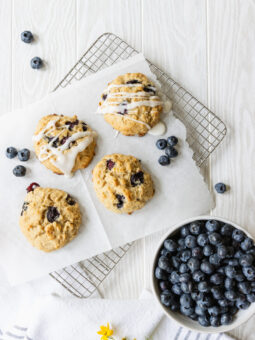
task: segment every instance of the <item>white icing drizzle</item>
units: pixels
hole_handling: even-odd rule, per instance
[[[127,92],[110,92],[110,88],[133,87],[143,87],[142,83],[137,83],[133,84],[110,84],[107,89],[102,93],[107,96],[101,107],[98,107],[97,113],[102,114],[112,114],[117,115],[121,114],[126,118],[133,121],[140,123],[146,126],[150,131],[151,127],[147,123],[140,121],[129,116],[132,112],[132,110],[138,107],[143,106],[155,107],[164,104],[160,100],[158,96],[151,96],[151,92],[139,91],[135,93]],[[131,103],[125,102],[126,98],[143,98],[143,100],[136,101]],[[153,91],[156,91],[156,88],[153,86],[146,86]],[[111,98],[115,98],[118,100],[111,102],[107,101]],[[150,98],[150,100],[146,100],[146,98]]]
[[[54,156],[57,159],[50,159],[51,163],[63,172],[68,177],[72,176],[72,170],[75,163],[76,158],[79,152],[81,152],[87,148],[93,141],[97,134],[93,131],[83,131],[75,133],[66,139],[65,143],[56,148],[52,146],[64,129],[66,129],[70,126],[64,125],[58,128],[56,128],[56,123],[60,120],[59,116],[58,118],[49,122],[44,129],[37,134],[33,136],[33,140],[36,142],[43,138],[45,136],[45,132],[49,133],[56,129],[62,129],[61,130],[60,133],[55,136],[48,144],[41,146],[39,154],[38,159],[42,162]],[[64,153],[64,151],[68,149],[71,142],[74,142],[81,138],[85,138],[75,145],[77,146],[72,146],[69,151]]]

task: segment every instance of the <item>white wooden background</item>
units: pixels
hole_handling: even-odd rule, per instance
[[[54,88],[57,83],[97,37],[105,32],[113,32],[121,37],[137,49],[144,52],[145,56],[168,73],[224,120],[228,128],[228,135],[224,142],[213,155],[206,170],[208,183],[212,187],[219,180],[231,185],[228,193],[216,197],[216,207],[212,213],[232,220],[247,228],[255,237],[255,155],[255,0],[249,0],[21,0],[0,0],[0,30],[1,34],[0,53],[0,114],[24,106],[42,97]],[[155,247],[161,235],[154,235],[136,243],[109,278],[102,284],[101,291],[107,298],[138,298],[144,286],[150,288],[150,275],[152,255]],[[255,339],[255,316],[243,326],[232,332],[238,339]],[[39,72],[31,69],[29,65],[30,59],[37,55],[46,60],[46,68]],[[36,42],[30,46],[20,41],[20,33],[24,30],[31,30],[36,36]]]

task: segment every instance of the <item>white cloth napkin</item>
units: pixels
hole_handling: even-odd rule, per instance
[[[114,338],[119,339],[126,337],[131,340],[144,340],[148,339],[155,340],[164,340],[168,339],[179,340],[227,340],[231,338],[224,334],[204,334],[192,332],[182,327],[165,317],[159,307],[152,298],[150,293],[145,292],[140,300],[114,300],[94,299],[82,300],[72,297],[60,297],[55,295],[45,296],[38,299],[34,306],[27,311],[26,319],[29,314],[29,321],[26,327],[19,323],[3,334],[0,333],[0,339],[4,340],[17,338],[31,340],[68,340],[72,339],[79,340],[99,340],[100,336],[96,333],[99,329],[100,325],[106,325],[108,321],[114,330]]]

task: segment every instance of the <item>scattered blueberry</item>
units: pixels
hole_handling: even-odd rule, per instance
[[[230,289],[234,289],[235,285],[236,280],[235,282],[235,280],[228,277],[226,278],[224,283],[225,289],[230,290]]]
[[[255,293],[249,293],[251,294],[247,294],[246,298],[249,303],[251,303],[255,302]]]
[[[210,232],[214,232],[218,230],[219,230],[220,226],[219,222],[215,220],[208,220],[205,225],[206,229]]]
[[[198,270],[194,272],[192,278],[193,276],[193,280],[196,282],[199,282],[205,280],[206,276],[205,275],[202,271]]]
[[[228,278],[233,279],[237,273],[236,268],[232,266],[229,265],[225,267],[225,273]]]
[[[175,271],[173,271],[170,275],[169,279],[172,284],[175,284],[180,282],[180,275]]]
[[[200,268],[200,261],[196,258],[192,257],[192,259],[191,257],[187,263],[188,267],[192,273],[193,273]],[[195,249],[194,247],[193,249]]]
[[[186,236],[185,240],[185,244],[187,248],[192,248],[196,247],[197,243],[196,241],[196,237],[192,235],[187,235],[189,236]]]
[[[203,248],[203,254],[207,257],[211,256],[214,252],[214,248],[210,245],[205,245]]]
[[[210,282],[215,285],[220,285],[222,284],[224,280],[224,276],[220,273],[216,273],[210,276]]]
[[[182,282],[181,285],[181,289],[183,293],[190,294],[192,292],[193,286],[192,282],[190,281],[188,282]]]
[[[246,295],[249,294],[250,294],[251,290],[251,286],[249,282],[239,282],[238,285],[237,285],[240,292]]]
[[[178,138],[174,136],[171,136],[167,138],[167,143],[169,146],[174,147],[178,142]]]
[[[218,266],[220,266],[221,260],[219,256],[217,255],[219,254],[212,254],[211,256],[210,254],[209,261],[212,265],[213,265],[217,267]]]
[[[114,168],[115,163],[116,162],[114,162],[110,159],[106,161],[106,165],[107,169],[112,170],[113,166]]]
[[[210,325],[213,327],[217,327],[221,325],[220,321],[220,317],[218,316],[210,316],[209,321],[210,321]]]
[[[227,254],[228,254],[228,250],[226,246],[224,245],[219,245],[217,248],[217,254],[220,259],[222,259],[226,258]]]
[[[170,158],[174,158],[178,156],[178,151],[173,147],[167,146],[165,149],[165,154]]]
[[[76,201],[68,194],[66,198],[67,203],[71,206],[75,205],[76,203]]]
[[[166,272],[171,273],[173,270],[171,266],[170,261],[167,257],[163,256],[162,255],[159,259],[158,264],[159,268],[160,268],[166,271]]]
[[[186,225],[182,227],[181,228],[180,232],[181,236],[185,238],[186,236],[190,234],[189,229],[189,225]]]
[[[203,247],[207,244],[209,243],[208,235],[205,233],[200,233],[202,234],[198,235],[197,240],[198,246],[199,244],[202,248]]]
[[[246,266],[245,268],[244,266],[242,270],[244,275],[249,281],[253,281],[255,278],[255,267],[253,266]]]
[[[236,301],[236,307],[239,309],[245,310],[246,309],[250,306],[250,302],[246,299],[244,295],[243,295],[239,297],[238,297]]]
[[[171,288],[173,293],[176,295],[180,295],[184,293],[183,292],[181,288],[181,285],[179,284],[175,284],[171,286],[173,287]]]
[[[177,244],[174,240],[170,239],[168,239],[164,241],[164,247],[170,252],[175,252],[177,249]]]
[[[189,282],[191,278],[191,275],[188,273],[182,273],[181,275],[180,273],[179,280],[181,282]]]
[[[157,148],[161,150],[165,149],[167,145],[167,141],[164,139],[160,139],[158,140],[157,140],[156,144]]]
[[[223,183],[217,183],[215,186],[215,191],[216,189],[217,193],[221,193],[221,194],[225,192],[226,190],[226,185]]]
[[[162,292],[160,296],[160,299],[162,303],[163,304],[168,307],[172,304],[173,300],[173,293],[170,291],[166,290]]]
[[[244,254],[239,260],[240,265],[243,266],[248,266],[252,265],[254,258],[251,254]]]
[[[10,159],[14,158],[16,157],[18,153],[16,148],[12,147],[8,147],[6,150],[6,156]]]
[[[21,177],[25,176],[26,172],[26,168],[24,166],[20,165],[16,166],[13,170],[13,174],[17,177]]]
[[[233,231],[233,227],[232,226],[228,224],[224,224],[221,228],[221,234],[225,236],[231,236]]]
[[[222,239],[221,235],[215,232],[211,233],[210,232],[208,239],[209,237],[209,242],[213,245],[218,245],[220,244]]]
[[[220,321],[221,325],[227,325],[231,323],[233,319],[232,315],[228,313],[224,313],[226,314],[222,314],[221,317]]]
[[[241,242],[241,247],[243,251],[248,251],[254,244],[252,240],[253,239],[251,239],[247,237],[247,239],[246,237],[242,243]]]
[[[155,277],[160,280],[166,280],[168,279],[168,275],[167,272],[166,272],[160,268],[158,266],[155,270]]]
[[[32,57],[30,64],[33,69],[39,69],[43,66],[43,62],[41,58],[39,57],[34,57],[33,59]]]
[[[123,207],[125,198],[123,195],[117,194],[115,195],[118,201],[116,205],[118,209],[121,209]]]
[[[179,268],[179,272],[182,274],[187,273],[189,270],[189,268],[187,264],[186,263],[182,263]]]
[[[235,229],[232,234],[232,238],[236,241],[238,242],[242,242],[244,239],[244,234],[241,230],[237,229]]]
[[[206,292],[204,293],[210,292],[211,288],[210,284],[206,281],[202,281],[198,283],[198,288],[199,292]]]
[[[209,275],[213,273],[214,271],[214,266],[210,263],[211,262],[206,261],[202,262],[202,263],[200,267],[201,271],[205,272],[204,273]]]
[[[209,318],[205,315],[200,316],[198,317],[198,321],[201,326],[206,327],[210,326],[210,322]]]
[[[172,286],[169,281],[163,280],[164,281],[160,281],[159,286],[162,291],[171,289]]]
[[[192,257],[200,259],[203,257],[203,252],[201,247],[195,247],[193,248],[192,249]]]
[[[25,148],[26,149],[23,149],[19,151],[18,152],[18,157],[20,161],[28,161],[28,160],[30,157],[30,152],[29,150]]]
[[[158,160],[159,164],[163,166],[169,165],[170,163],[170,158],[168,156],[164,155],[162,155]]]
[[[193,235],[197,235],[195,236],[199,235],[199,237],[202,229],[202,225],[199,221],[195,221],[195,222],[190,223],[189,229],[191,234]]]
[[[31,43],[33,40],[33,34],[29,31],[25,31],[21,33],[21,40],[26,43]]]

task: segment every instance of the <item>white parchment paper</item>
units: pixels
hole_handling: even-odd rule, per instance
[[[106,88],[108,82],[114,79],[117,75],[129,72],[142,72],[155,81],[155,77],[151,72],[147,63],[142,55],[138,55],[125,61],[121,62],[85,79],[80,81],[76,84],[52,93],[42,100],[24,109],[0,117],[1,131],[0,137],[1,159],[0,190],[1,199],[0,210],[1,221],[0,228],[0,265],[4,270],[11,284],[16,284],[36,278],[50,272],[123,244],[145,236],[159,230],[169,228],[183,219],[208,212],[213,207],[213,201],[200,173],[192,159],[192,152],[186,142],[186,131],[184,125],[170,113],[163,118],[168,128],[165,136],[174,135],[179,138],[178,150],[180,155],[173,160],[170,166],[163,167],[159,165],[157,161],[162,152],[156,148],[155,143],[158,137],[147,135],[143,137],[126,137],[116,133],[104,120],[102,115],[96,114],[98,104],[101,92]],[[12,170],[19,162],[17,158],[10,160],[4,156],[6,147],[14,146],[20,149],[26,147],[33,151],[32,137],[39,118],[52,113],[70,115],[77,114],[78,118],[87,122],[98,134],[96,155],[88,168],[76,173],[74,177],[70,179],[63,176],[59,176],[46,169],[36,158],[33,152],[30,160],[24,164],[27,168],[27,175],[22,178],[17,178],[12,174]],[[20,231],[18,222],[21,209],[26,193],[25,188],[32,182],[37,182],[44,187],[55,187],[66,191],[76,198],[80,203],[83,215],[83,219],[79,234],[74,240],[63,248],[51,253],[45,253],[33,248],[27,241]],[[94,192],[91,180],[91,171],[98,161],[106,154],[110,154],[115,152],[132,155],[141,160],[143,165],[152,175],[156,190],[155,195],[144,208],[130,215],[121,215],[110,212],[99,202]]]

